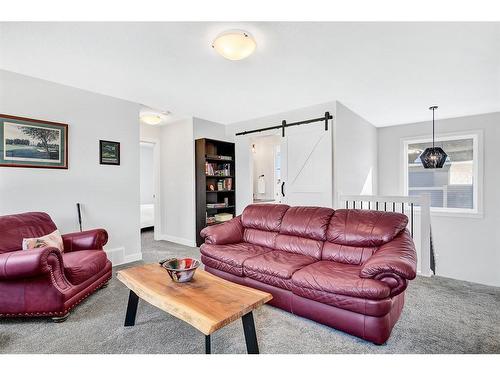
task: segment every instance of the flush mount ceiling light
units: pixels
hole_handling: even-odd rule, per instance
[[[169,113],[170,112],[160,112],[146,111],[142,111],[140,115],[140,120],[145,123],[151,125],[157,125],[163,121],[164,120],[165,120]]]
[[[432,124],[432,147],[425,149],[420,156],[420,161],[421,159],[423,165],[425,169],[441,168],[443,167],[448,156],[445,152],[441,147],[435,147],[435,124],[434,113],[438,106],[432,106],[428,109],[432,110],[433,115]]]
[[[256,43],[252,36],[248,32],[241,30],[230,30],[219,34],[213,42],[212,47],[221,55],[227,59],[235,61],[236,60],[241,60],[251,55],[256,48]]]

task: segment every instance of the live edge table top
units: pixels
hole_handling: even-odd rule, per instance
[[[147,264],[118,271],[116,277],[140,298],[166,312],[188,323],[206,335],[210,334],[259,307],[272,299],[271,294],[224,280],[200,269],[197,270],[192,280],[186,283],[176,283],[171,280],[166,270],[158,264]]]

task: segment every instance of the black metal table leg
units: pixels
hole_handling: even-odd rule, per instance
[[[211,354],[211,339],[210,335],[205,335],[205,344],[206,354]]]
[[[125,320],[125,326],[133,326],[135,325],[135,321],[138,304],[139,298],[131,289],[130,291]]]
[[[243,326],[248,354],[259,354],[259,350],[255,328],[253,316],[252,312],[249,312],[242,317]]]

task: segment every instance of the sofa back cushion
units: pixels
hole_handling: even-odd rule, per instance
[[[252,204],[245,208],[241,216],[241,221],[244,228],[258,229],[259,230],[275,232],[279,231],[285,212],[289,209],[289,205],[273,204]]]
[[[321,254],[324,242],[303,237],[279,234],[276,238],[274,249],[284,251],[291,253],[300,254],[313,257],[317,259],[321,259]]]
[[[375,253],[382,244],[389,242],[405,229],[408,223],[408,219],[405,215],[398,213],[366,210],[340,209],[335,211],[331,219],[326,235],[327,240],[324,245],[322,253],[322,259],[342,263],[360,265]]]
[[[406,215],[400,213],[366,210],[340,209],[335,212],[331,219],[327,232],[327,241],[337,244],[358,247],[377,247],[390,241],[406,228],[408,223],[408,219]]]
[[[330,208],[316,207],[302,207],[292,207],[287,210],[283,218],[279,232],[281,234],[302,237],[322,241],[326,240],[326,234],[331,218],[334,213],[334,210]]]
[[[276,236],[279,234],[276,232],[271,232],[257,229],[247,228],[249,229],[244,229],[244,233],[243,238],[244,242],[269,248],[274,248],[275,244]]]
[[[374,254],[378,247],[360,247],[344,245],[337,244],[329,242],[325,242],[323,247],[321,259],[346,264],[359,265],[361,264]]]
[[[48,214],[41,212],[30,212],[28,213],[18,214],[12,215],[0,216],[0,253],[10,252],[22,249],[23,238],[28,238],[41,237],[53,232],[58,228],[55,225]]]

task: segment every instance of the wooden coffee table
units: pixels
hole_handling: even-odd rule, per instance
[[[248,354],[258,354],[259,352],[252,311],[273,299],[271,294],[227,281],[200,269],[197,270],[192,280],[186,283],[176,283],[171,280],[166,270],[158,264],[147,264],[118,271],[117,278],[128,287],[130,291],[125,321],[125,326],[134,326],[139,298],[186,322],[205,334],[206,353],[211,354],[210,335],[217,330],[238,319],[242,318],[247,350]]]

